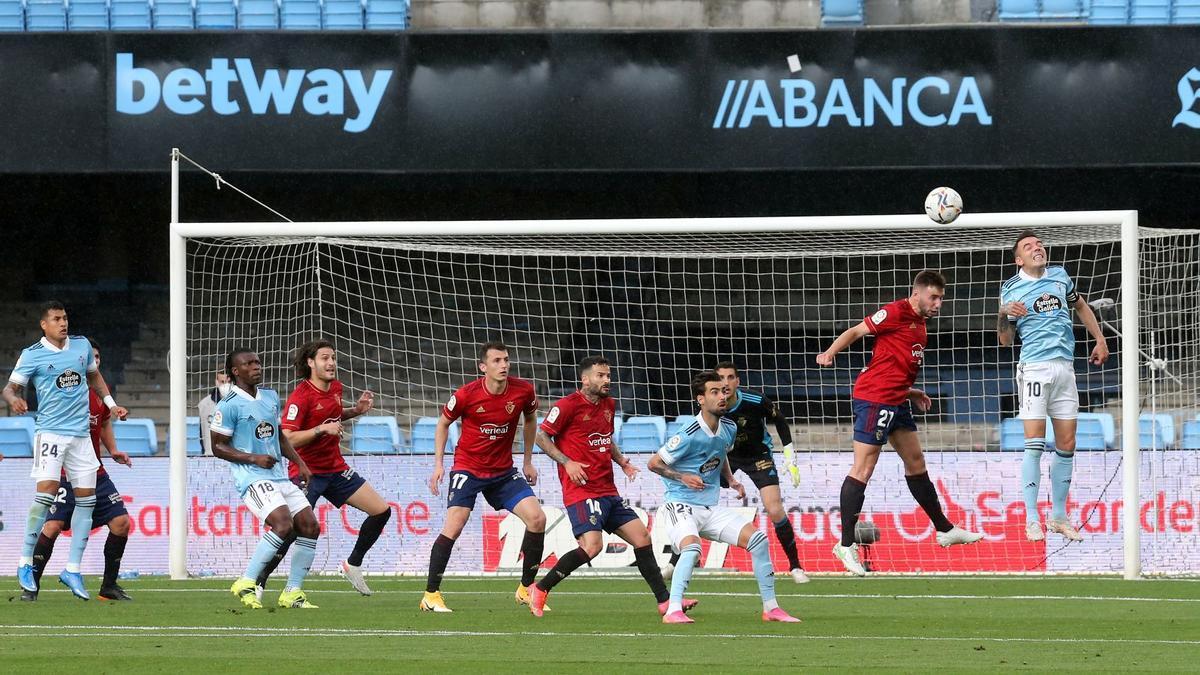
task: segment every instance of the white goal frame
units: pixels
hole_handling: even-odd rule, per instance
[[[187,579],[188,504],[186,439],[187,391],[187,276],[186,241],[190,238],[215,237],[321,237],[336,231],[338,237],[371,236],[389,237],[569,234],[589,231],[607,234],[696,234],[722,232],[839,231],[894,230],[898,229],[929,230],[932,222],[923,214],[871,216],[677,218],[655,219],[383,222],[180,222],[179,153],[174,149],[171,156],[169,361],[170,381],[170,423],[168,435],[170,462],[169,570],[172,579]],[[1121,323],[1123,359],[1121,363],[1123,496],[1125,505],[1140,503],[1139,428],[1139,259],[1138,212],[1133,210],[1005,213],[965,213],[950,226],[957,230],[993,227],[1119,225],[1121,236]],[[1124,508],[1123,519],[1124,579],[1137,579],[1141,576],[1139,508]]]

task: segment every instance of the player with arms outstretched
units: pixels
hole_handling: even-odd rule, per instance
[[[710,370],[693,376],[691,391],[701,410],[695,421],[669,439],[649,461],[647,468],[663,478],[665,485],[665,510],[669,523],[669,536],[673,546],[681,555],[673,575],[668,608],[663,623],[694,623],[683,611],[683,597],[701,552],[700,538],[745,548],[750,553],[763,604],[763,621],[800,622],[780,608],[776,600],[774,585],[774,571],[766,535],[738,513],[717,504],[722,480],[744,500],[745,490],[733,477],[726,455],[736,438],[736,423],[722,415],[726,412],[729,393],[720,376]]]
[[[23,388],[32,382],[37,392],[39,407],[37,415],[31,476],[36,482],[36,494],[28,514],[23,545],[18,566],[18,581],[24,591],[35,593],[40,589],[34,573],[33,554],[46,517],[53,503],[64,471],[73,488],[75,504],[71,520],[73,535],[67,565],[58,578],[78,599],[89,599],[80,570],[95,510],[98,461],[90,442],[88,390],[92,390],[118,419],[125,419],[128,412],[114,401],[95,361],[90,343],[83,336],[68,336],[68,319],[65,307],[57,301],[49,301],[41,307],[40,324],[43,336],[38,342],[23,350],[2,394],[13,414],[26,414],[28,407],[22,396]]]
[[[536,484],[538,475],[532,461],[532,448],[536,437],[538,399],[531,383],[509,375],[511,364],[507,347],[501,342],[491,341],[480,347],[479,368],[483,376],[457,390],[442,409],[435,432],[435,459],[429,486],[433,495],[438,495],[443,472],[443,458],[450,426],[455,420],[462,419],[462,432],[454,452],[454,461],[449,475],[448,506],[443,528],[431,548],[427,587],[419,606],[422,611],[449,612],[439,588],[454,545],[467,522],[480,493],[495,510],[506,509],[521,519],[526,528],[521,547],[523,562],[521,580],[515,596],[518,604],[529,604],[529,590],[543,557],[546,517],[530,486]],[[517,421],[523,417],[524,452],[523,475],[513,465],[512,453]]]
[[[339,565],[353,588],[364,595],[372,595],[361,571],[363,558],[380,536],[391,514],[390,507],[365,479],[346,463],[339,446],[343,422],[369,412],[374,407],[374,393],[364,390],[354,406],[344,406],[342,399],[343,386],[337,378],[337,360],[334,345],[326,340],[316,340],[300,345],[292,362],[297,376],[301,381],[288,398],[281,426],[284,435],[314,474],[305,495],[313,509],[321,496],[339,509],[346,503],[368,515],[361,524],[355,545],[348,558]],[[269,576],[282,560],[291,544],[289,539],[258,576],[256,592],[261,593]],[[298,466],[290,464],[287,469],[293,483],[299,480]]]
[[[118,449],[111,421],[111,412],[94,391],[89,391],[89,427],[91,442],[100,466],[97,472],[96,505],[93,511],[91,529],[106,526],[109,530],[104,549],[104,574],[98,597],[102,600],[115,601],[127,601],[132,599],[117,582],[121,562],[131,528],[131,521],[124,502],[103,465],[101,459],[101,444],[107,449],[111,457],[119,464],[132,468],[132,461],[128,455]],[[64,473],[60,478],[60,488],[34,549],[34,574],[39,586],[44,569],[51,558],[56,540],[67,524],[72,520],[75,504],[73,488]],[[38,592],[23,591],[21,601],[36,601]],[[93,340],[92,347],[93,356],[98,368],[100,363],[100,349]]]
[[[1110,357],[1106,340],[1093,312],[1063,266],[1049,266],[1045,245],[1031,229],[1018,233],[1012,252],[1019,272],[1002,285],[997,328],[1000,345],[1013,345],[1018,334],[1021,340],[1020,358],[1017,368],[1019,415],[1024,427],[1025,449],[1022,467],[1023,496],[1026,510],[1026,536],[1029,541],[1044,540],[1038,505],[1041,476],[1041,458],[1045,448],[1046,417],[1050,417],[1054,430],[1055,452],[1050,465],[1052,511],[1045,528],[1072,541],[1082,541],[1082,536],[1068,521],[1066,507],[1073,469],[1079,401],[1073,362],[1075,342],[1070,308],[1074,308],[1088,332],[1096,342],[1088,360],[1095,365],[1102,365]]]
[[[558,472],[563,492],[563,501],[579,547],[559,558],[554,568],[530,588],[530,610],[536,616],[542,616],[548,593],[569,574],[598,555],[603,545],[602,531],[617,534],[633,547],[637,567],[656,598],[660,614],[666,614],[670,595],[656,562],[648,531],[637,515],[620,496],[615,486],[613,464],[619,466],[629,480],[635,480],[639,471],[621,452],[613,439],[615,404],[610,396],[611,368],[607,360],[599,356],[589,356],[578,365],[582,388],[554,404],[537,432],[537,445],[559,465]],[[689,611],[697,602],[685,599],[683,610]]]
[[[888,304],[839,336],[828,349],[815,359],[820,366],[832,365],[837,354],[868,334],[876,336],[871,360],[856,379],[853,390],[854,437],[853,441],[854,463],[841,488],[841,540],[832,551],[850,573],[865,577],[855,537],[855,529],[865,498],[865,491],[885,442],[890,443],[902,460],[908,489],[935,526],[937,543],[943,547],[978,542],[983,536],[955,526],[944,515],[935,487],[929,477],[911,408],[915,404],[922,413],[931,407],[931,399],[921,390],[913,387],[927,344],[926,321],[938,314],[944,298],[946,281],[937,271],[924,270],[915,276],[910,296]]]
[[[262,364],[256,353],[246,348],[236,348],[226,357],[226,368],[234,384],[230,392],[217,405],[210,423],[210,431],[214,456],[230,463],[237,489],[247,507],[267,527],[244,573],[231,587],[231,592],[247,607],[257,609],[263,606],[255,591],[255,581],[262,569],[294,531],[297,550],[293,552],[289,579],[277,602],[282,607],[315,609],[301,588],[315,557],[319,527],[310,505],[302,491],[311,481],[312,473],[285,437],[280,434],[280,407],[277,392],[257,386],[262,382]],[[300,487],[290,481],[280,461],[283,456],[297,466]]]

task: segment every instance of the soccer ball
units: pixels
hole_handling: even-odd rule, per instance
[[[855,541],[862,545],[867,545],[875,543],[880,539],[880,531],[877,525],[870,521],[858,521],[855,526]]]
[[[925,201],[925,213],[934,221],[941,224],[948,224],[952,222],[961,214],[963,205],[961,196],[954,189],[947,187],[937,187],[928,194]]]

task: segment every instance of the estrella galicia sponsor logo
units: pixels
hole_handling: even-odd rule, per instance
[[[1181,77],[1177,85],[1177,91],[1180,102],[1180,112],[1174,117],[1172,126],[1185,126],[1195,129],[1200,129],[1200,113],[1195,110],[1200,99],[1200,69],[1192,68]]]
[[[364,132],[371,126],[393,74],[393,70],[383,69],[366,72],[357,69],[337,70],[327,68],[305,69],[256,69],[251,59],[214,57],[204,71],[183,67],[167,71],[161,80],[154,70],[135,66],[133,53],[116,53],[115,102],[117,112],[132,115],[143,115],[156,110],[161,104],[176,115],[194,115],[208,108],[223,116],[237,115],[247,110],[252,114],[290,116],[298,105],[307,115],[344,117],[343,130],[352,133]]]
[[[837,125],[858,128],[889,124],[896,128],[912,122],[925,127],[956,126],[972,121],[981,126],[992,126],[992,118],[975,77],[967,76],[956,82],[937,76],[924,76],[910,83],[908,78],[900,77],[882,81],[866,78],[859,84],[835,77],[825,86],[809,79],[792,78],[773,81],[763,79],[727,81],[712,123],[714,129],[741,129],[764,124],[773,128],[821,128]]]
[[[270,422],[262,421],[257,426],[255,430],[255,434],[258,439],[263,440],[269,439],[273,437],[275,433],[274,427]]]
[[[699,469],[700,474],[706,473],[715,469],[720,465],[721,461],[720,457],[713,457],[706,461]]]
[[[1040,313],[1048,312],[1062,309],[1063,305],[1059,297],[1045,293],[1034,301],[1033,305],[1035,312]]]
[[[56,386],[60,389],[72,389],[81,385],[82,379],[80,374],[72,370],[67,370],[60,373],[56,379]]]

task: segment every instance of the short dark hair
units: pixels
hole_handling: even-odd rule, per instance
[[[932,287],[942,289],[946,288],[946,281],[944,277],[940,272],[933,270],[923,270],[915,276],[913,283],[913,287]]]
[[[97,351],[101,351],[101,348],[98,342],[93,339],[89,337],[84,338],[87,339],[93,350]]]
[[[236,347],[227,354],[225,361],[225,372],[230,378],[236,382],[236,378],[233,371],[233,361],[236,356],[249,353],[254,353],[254,350],[247,347]]]
[[[39,319],[44,319],[50,311],[56,310],[66,312],[66,307],[59,300],[49,300],[40,305],[39,311]]]
[[[336,350],[332,342],[325,339],[317,339],[303,344],[297,349],[293,359],[293,364],[297,377],[303,380],[308,380],[311,376],[311,369],[307,362],[310,359],[314,359],[320,349],[324,348],[328,348]]]
[[[1013,244],[1012,251],[1015,257],[1018,250],[1018,246],[1023,239],[1031,237],[1038,238],[1038,235],[1031,229],[1024,229],[1018,234],[1016,239]]]
[[[697,397],[703,395],[706,389],[706,385],[711,382],[722,382],[721,377],[713,370],[708,370],[697,373],[691,380],[691,389],[693,397]]]
[[[738,369],[735,363],[731,361],[721,361],[714,365],[712,370],[715,372],[725,369],[731,369],[737,374],[739,373]]]
[[[584,358],[579,364],[579,372],[581,375],[586,371],[596,366],[603,365],[610,365],[609,361],[604,357],[600,355],[592,355]]]
[[[486,361],[488,351],[493,350],[508,352],[508,348],[502,341],[496,340],[492,340],[486,342],[481,345],[479,353],[479,363],[485,363]]]

